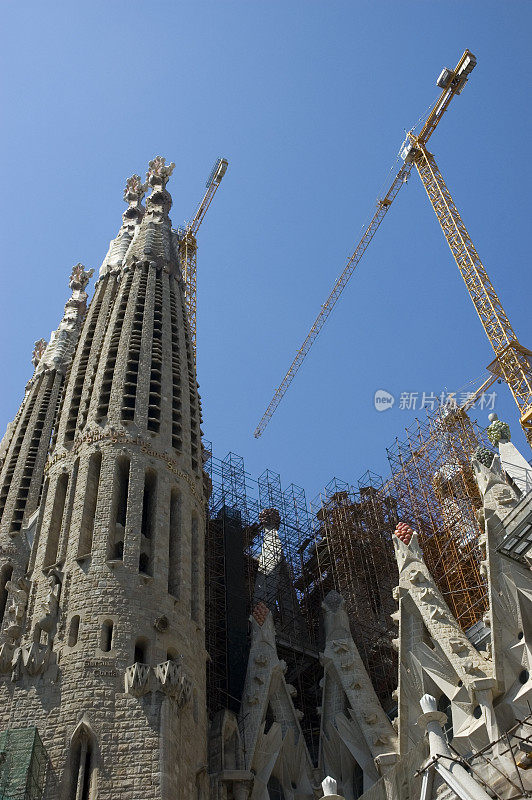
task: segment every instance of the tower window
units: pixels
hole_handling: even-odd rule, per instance
[[[0,625],[4,615],[8,596],[8,590],[6,585],[11,579],[13,571],[12,565],[8,564],[5,565],[0,573]]]
[[[53,565],[56,561],[65,505],[68,482],[68,473],[62,473],[57,481],[46,547],[46,551],[44,561],[44,567]]]
[[[74,615],[71,619],[69,627],[68,638],[68,645],[72,647],[76,645],[78,641],[79,633],[80,618],[79,615]]]
[[[101,451],[92,454],[89,461],[87,482],[78,551],[78,558],[89,555],[91,551],[95,516],[97,501],[102,459]]]
[[[101,630],[101,640],[100,649],[104,652],[108,652],[112,649],[113,639],[113,622],[110,620],[106,620],[103,624]]]
[[[180,523],[180,496],[178,491],[174,489],[171,493],[169,528],[169,545],[168,568],[168,592],[175,597],[179,597],[179,579],[181,538]]]
[[[138,638],[135,644],[134,653],[134,663],[147,663],[148,649],[148,644],[147,640],[143,638]]]
[[[109,553],[109,558],[122,560],[123,558],[125,527],[127,514],[129,483],[130,463],[129,458],[121,457],[116,460],[114,483],[114,500],[113,504],[114,512],[114,525],[111,525],[111,529]]]
[[[90,800],[96,795],[96,772],[94,769],[93,746],[92,739],[86,730],[82,730],[76,737],[72,744],[70,760],[70,787],[68,795],[68,800]]]

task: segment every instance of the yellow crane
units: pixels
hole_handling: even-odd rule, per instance
[[[260,437],[297,372],[395,198],[411,172],[412,166],[416,167],[471,298],[495,353],[495,360],[487,368],[508,383],[520,412],[520,420],[529,441],[532,442],[532,372],[530,359],[532,353],[520,344],[468,233],[432,154],[427,150],[426,145],[454,96],[460,94],[476,64],[476,57],[466,49],[454,70],[443,69],[436,83],[442,90],[418,135],[409,132],[402,147],[401,156],[404,162],[384,196],[378,200],[374,214],[361,239],[328,297],[254,432],[255,438]]]
[[[201,224],[227,169],[228,161],[224,158],[218,158],[215,163],[206,182],[206,191],[191,221],[185,227],[178,230],[180,236],[179,245],[179,251],[183,280],[185,284],[185,302],[194,356],[196,359],[196,311],[197,289],[197,233]]]

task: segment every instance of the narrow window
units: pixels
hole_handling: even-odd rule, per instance
[[[362,769],[358,763],[355,763],[354,767],[353,776],[353,796],[355,800],[360,797],[364,792],[364,774]]]
[[[128,458],[121,457],[117,459],[115,467],[114,490],[114,523],[111,527],[109,558],[123,560],[124,540],[127,512],[129,481],[130,463]]]
[[[135,643],[134,654],[134,663],[147,663],[148,645],[146,640],[140,637]]]
[[[199,622],[199,551],[198,530],[198,522],[197,517],[193,514],[191,522],[191,616],[194,621]]]
[[[44,567],[50,566],[56,563],[57,553],[63,518],[68,482],[68,473],[62,473],[57,481],[47,541],[44,562]]]
[[[174,489],[171,493],[169,529],[169,545],[168,568],[168,592],[177,598],[179,595],[180,545],[181,547],[180,530],[180,496],[178,491]]]
[[[93,757],[93,744],[91,738],[86,730],[82,730],[73,743],[71,753],[70,787],[68,796],[69,800],[90,800],[95,794],[96,771],[94,770]]]
[[[79,615],[74,615],[71,619],[69,627],[68,638],[68,645],[72,647],[76,645],[78,641],[79,631],[80,619]]]
[[[8,564],[3,567],[3,568],[0,574],[0,624],[2,622],[7,602],[8,592],[6,585],[11,579],[13,571],[12,565]]]
[[[142,535],[141,550],[139,561],[139,571],[148,575],[152,575],[152,539],[155,532],[156,510],[157,476],[153,471],[148,470],[145,475],[143,498],[141,530]]]
[[[105,620],[102,626],[101,633],[101,642],[100,649],[104,652],[108,652],[112,649],[113,635],[113,622],[110,620]]]
[[[78,559],[89,555],[91,551],[95,516],[97,501],[102,459],[101,451],[92,454],[89,460],[88,473],[81,526],[80,537],[78,548]]]
[[[177,651],[170,647],[167,651],[167,661],[179,662],[180,659],[178,654]]]

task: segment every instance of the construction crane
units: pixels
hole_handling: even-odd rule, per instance
[[[456,206],[431,153],[427,150],[426,145],[441,120],[453,97],[461,93],[476,62],[475,56],[466,49],[454,70],[444,68],[436,81],[442,92],[429,113],[419,134],[408,133],[401,149],[403,163],[386,194],[378,200],[375,212],[358,245],[321,309],[313,325],[254,432],[255,438],[260,437],[291,383],[315,340],[403,184],[415,165],[478,314],[495,353],[495,359],[487,369],[508,383],[520,412],[520,421],[528,439],[532,444],[532,374],[530,358],[532,353],[520,344],[467,231]]]
[[[197,288],[197,243],[196,236],[200,226],[228,167],[228,161],[224,158],[218,158],[215,163],[206,182],[206,191],[191,221],[184,227],[179,229],[179,252],[183,279],[185,286],[185,302],[194,357],[196,360],[196,310]]]

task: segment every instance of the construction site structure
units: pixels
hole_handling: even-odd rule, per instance
[[[532,445],[532,352],[521,345],[468,232],[455,203],[432,154],[427,149],[427,143],[438,125],[453,98],[461,93],[477,63],[472,51],[465,50],[454,70],[444,68],[436,81],[442,92],[430,111],[419,133],[415,135],[413,127],[408,133],[399,153],[403,162],[387,191],[377,202],[372,218],[354,252],[348,261],[291,364],[254,432],[256,438],[260,437],[283,397],[361,259],[403,184],[407,182],[410,172],[415,165],[481,322],[495,354],[495,359],[487,369],[508,384],[519,410],[520,422],[528,440]]]
[[[224,158],[217,158],[206,182],[206,191],[191,221],[185,226],[178,228],[177,232],[179,237],[179,255],[183,280],[185,287],[185,304],[189,325],[191,343],[195,359],[196,355],[196,345],[197,325],[196,320],[197,298],[197,233],[201,224],[227,169],[228,161]]]
[[[319,732],[319,658],[316,626],[308,624],[303,612],[305,606],[301,581],[303,566],[302,542],[309,541],[311,534],[310,513],[304,490],[293,483],[283,489],[279,474],[267,469],[255,480],[246,471],[243,458],[231,452],[222,460],[213,455],[211,443],[204,441],[205,469],[212,484],[206,540],[206,646],[210,656],[207,667],[207,705],[210,719],[224,707],[236,711],[240,707],[249,647],[249,617],[259,601],[268,606],[275,621],[277,646],[280,657],[287,663],[286,680],[297,689],[298,706],[302,712],[301,726],[311,753],[317,759]],[[263,521],[269,518],[265,511],[278,511],[278,528],[272,547]],[[257,590],[259,572],[268,584],[259,598]]]
[[[311,545],[307,548],[301,580],[297,585],[302,592],[306,616],[311,624],[319,620],[320,605],[331,590],[337,591],[344,599],[353,638],[381,703],[387,711],[392,711],[396,705],[392,697],[396,684],[397,659],[392,644],[396,629],[389,615],[396,609],[392,591],[397,582],[397,570],[392,541],[392,536],[397,520],[395,499],[385,493],[382,478],[368,470],[355,486],[334,478],[311,504],[313,528]]]
[[[479,446],[490,447],[486,434],[468,415],[463,409],[439,406],[422,420],[416,419],[406,431],[403,440],[397,439],[387,451],[392,474],[386,488],[396,503],[399,517],[410,522],[417,531],[426,563],[446,601],[464,631],[480,621],[487,604],[486,585],[480,574],[479,524],[476,513],[481,506],[481,499],[471,465],[471,458]]]

